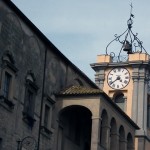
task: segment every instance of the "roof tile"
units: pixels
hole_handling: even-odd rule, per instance
[[[72,86],[70,87],[69,88],[64,90],[60,92],[60,95],[90,95],[103,93],[103,91],[102,90],[97,88],[98,89],[94,88],[79,86]]]

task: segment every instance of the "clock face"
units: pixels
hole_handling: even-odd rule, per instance
[[[122,89],[127,86],[130,80],[130,75],[128,70],[124,68],[120,67],[118,67],[113,69],[109,72],[107,80],[109,86],[114,89]]]

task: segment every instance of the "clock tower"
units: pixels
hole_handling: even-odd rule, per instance
[[[127,30],[119,36],[115,35],[115,39],[110,42],[106,48],[106,54],[97,56],[97,62],[90,65],[96,71],[95,78],[95,82],[120,108],[141,128],[136,131],[135,144],[135,150],[150,150],[150,83],[150,57],[143,46],[141,41],[137,38],[137,34],[134,34],[131,29],[133,23],[132,18],[133,20],[133,15],[131,12],[128,22],[127,21],[128,26]],[[115,41],[119,41],[121,45],[121,49],[118,56],[116,57],[114,52],[108,53],[108,49],[110,44]],[[125,36],[124,40],[121,40],[121,38],[124,34]],[[120,55],[123,53],[127,53],[127,56]]]

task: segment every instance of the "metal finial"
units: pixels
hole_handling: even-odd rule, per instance
[[[130,7],[131,5],[130,16],[132,13],[133,6],[131,1]]]
[[[119,35],[115,34],[115,39],[114,39],[107,45],[106,50],[106,55],[108,55],[108,48],[111,43],[115,41],[117,41],[122,45],[120,51],[119,50],[119,55],[117,57],[118,60],[116,61],[120,61],[120,57],[123,50],[124,51],[128,53],[126,54],[140,53],[144,50],[146,54],[147,52],[143,46],[142,44],[143,42],[138,39],[137,36],[138,34],[137,33],[135,34],[133,33],[131,29],[132,29],[133,21],[134,16],[132,12],[133,8],[132,2],[130,5],[131,9],[130,10],[130,16],[128,20],[127,21],[127,25],[128,27],[121,35],[117,36]],[[125,35],[124,40],[121,40],[121,38],[124,34],[124,37]],[[112,54],[112,52],[109,53]],[[133,48],[134,46],[134,50]]]

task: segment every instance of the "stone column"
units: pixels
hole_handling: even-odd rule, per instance
[[[120,139],[119,142],[119,150],[127,150],[127,141],[124,139]]]
[[[127,145],[127,150],[134,150],[134,146],[133,143],[129,145]]]
[[[119,135],[116,133],[111,133],[111,137],[110,146],[110,150],[119,150]]]
[[[100,118],[98,117],[92,117],[92,126],[91,141],[91,150],[100,150]]]
[[[101,138],[101,144],[104,149],[109,150],[110,148],[110,126],[104,125],[106,126],[102,126],[101,130],[102,128],[101,135],[102,133]]]

